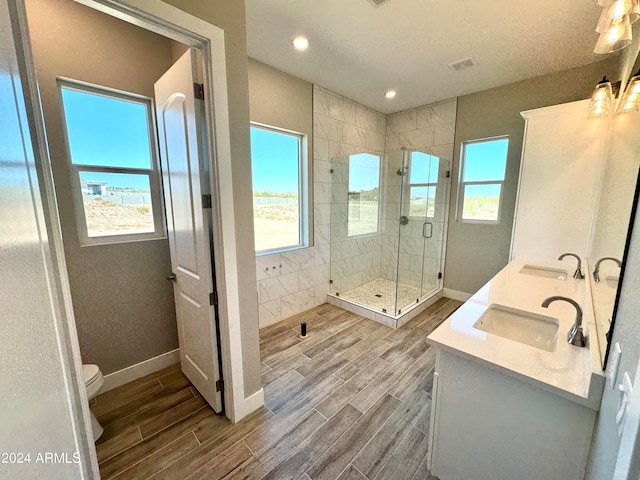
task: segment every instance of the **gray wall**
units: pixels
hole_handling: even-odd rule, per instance
[[[96,363],[105,375],[177,348],[177,334],[172,286],[164,279],[171,268],[167,239],[98,246],[79,246],[59,99],[55,76],[63,76],[153,97],[153,83],[171,66],[171,48],[167,39],[68,0],[26,0],[28,17],[39,84],[41,92],[63,235],[77,328],[83,362]]]
[[[238,278],[226,280],[233,283],[240,295],[240,311],[243,375],[245,398],[261,389],[258,320],[258,310],[256,300],[256,282],[253,225],[253,217],[249,123],[249,104],[245,12],[244,1],[214,0],[165,0],[165,2],[225,30],[225,48],[227,68],[228,108],[232,165],[235,229],[236,238],[235,251]]]
[[[474,293],[508,263],[524,129],[524,121],[520,115],[521,111],[574,101],[590,97],[597,82],[606,74],[614,78],[618,71],[618,59],[611,58],[601,62],[539,77],[460,97],[458,103],[454,148],[454,160],[452,190],[445,272],[445,288],[468,293]],[[486,225],[456,222],[457,183],[461,145],[464,141],[490,137],[509,134],[509,147],[502,203],[501,223],[496,225]]]

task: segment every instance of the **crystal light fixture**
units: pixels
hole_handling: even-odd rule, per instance
[[[588,109],[588,118],[608,117],[613,96],[612,93],[612,86],[606,75],[596,86],[591,99]]]

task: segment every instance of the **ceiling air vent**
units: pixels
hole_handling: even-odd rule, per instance
[[[367,0],[375,7],[379,7],[391,0]]]
[[[449,68],[454,71],[458,71],[469,68],[475,66],[477,66],[477,62],[471,57],[467,57],[467,58],[454,62],[448,65]]]

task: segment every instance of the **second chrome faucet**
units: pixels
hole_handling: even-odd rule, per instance
[[[584,274],[582,270],[582,264],[581,259],[577,254],[571,253],[562,253],[558,258],[558,260],[562,260],[567,256],[571,256],[576,258],[577,260],[577,267],[573,275],[573,278],[578,279],[583,279],[585,278]]]

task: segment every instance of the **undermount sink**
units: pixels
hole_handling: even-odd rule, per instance
[[[525,264],[520,270],[519,273],[524,274],[537,276],[559,280],[566,280],[568,273],[564,270],[537,266]]]
[[[558,319],[497,304],[491,304],[487,310],[481,315],[474,325],[474,328],[514,341],[551,352],[555,351],[557,340],[559,324]]]

